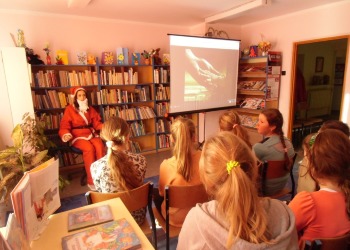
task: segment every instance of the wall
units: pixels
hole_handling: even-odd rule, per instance
[[[283,53],[283,65],[282,69],[286,71],[286,75],[282,77],[280,93],[280,100],[279,107],[285,118],[284,131],[288,131],[290,102],[291,80],[293,49],[293,43],[302,41],[350,34],[350,16],[348,12],[350,5],[349,0],[325,6],[259,22],[239,27],[232,25],[222,24],[208,25],[202,24],[195,27],[185,27],[157,25],[147,25],[142,23],[118,22],[111,20],[92,19],[54,15],[36,15],[28,13],[0,12],[0,46],[13,46],[9,33],[17,34],[17,29],[20,28],[25,31],[26,45],[45,58],[43,49],[48,42],[53,50],[66,49],[72,54],[82,50],[99,55],[104,50],[113,50],[117,47],[122,46],[128,47],[131,51],[161,47],[161,54],[169,51],[167,33],[197,35],[203,35],[208,27],[225,30],[229,34],[230,38],[241,39],[244,47],[253,44],[257,44],[261,39],[261,34],[273,44],[272,49]],[[343,121],[350,124],[350,114],[348,110],[350,103],[350,85],[345,78],[344,91],[345,99],[342,112]],[[217,128],[213,126],[212,131],[206,130],[206,134],[212,134]],[[350,65],[346,68],[345,77],[350,74]],[[206,116],[207,121],[211,121],[209,112]],[[350,59],[350,49],[346,54]]]
[[[307,10],[277,18],[266,20],[262,22],[242,26],[242,42],[245,44],[257,44],[261,39],[259,34],[263,34],[266,40],[269,40],[272,44],[272,50],[281,51],[283,55],[283,64],[282,69],[286,71],[286,75],[282,77],[280,95],[279,109],[283,114],[285,119],[284,132],[288,131],[290,103],[291,80],[293,52],[293,43],[302,41],[346,35],[350,35],[350,27],[349,29],[350,17],[349,13],[350,5],[350,0],[327,5],[309,10]],[[350,84],[347,76],[350,76],[350,65],[348,64],[345,72],[344,97],[342,112],[342,121],[350,124],[350,115],[349,111],[350,101]],[[350,58],[350,50],[347,50],[347,57]]]

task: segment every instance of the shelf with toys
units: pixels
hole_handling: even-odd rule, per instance
[[[282,56],[280,52],[276,52],[268,51],[266,56],[250,57],[244,57],[240,59],[237,93],[237,102],[238,106],[237,111],[239,112],[242,124],[248,128],[252,142],[253,143],[261,140],[261,136],[257,134],[256,127],[260,110],[267,108],[278,108],[279,92],[281,77]]]

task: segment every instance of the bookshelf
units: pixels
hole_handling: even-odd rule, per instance
[[[269,51],[267,56],[241,58],[239,64],[238,88],[237,91],[237,102],[238,106],[237,110],[240,116],[242,124],[246,127],[250,135],[252,144],[253,144],[261,140],[261,136],[257,132],[256,127],[261,109],[270,108],[278,108],[279,94],[281,75],[282,57],[281,52],[275,52]]]
[[[165,117],[169,110],[170,94],[170,65],[122,65],[114,64],[102,65],[32,65],[32,82],[31,89],[35,112],[38,117],[47,121],[46,135],[59,147],[57,153],[61,159],[62,171],[65,166],[70,168],[77,165],[82,165],[82,159],[71,152],[67,144],[62,142],[58,136],[59,125],[66,105],[70,104],[70,86],[83,86],[87,91],[88,98],[93,107],[100,113],[103,122],[112,116],[118,116],[124,119],[129,123],[131,132],[130,143],[130,151],[146,154],[170,149],[170,126],[173,118]],[[198,124],[197,115],[193,114],[189,118],[194,119],[195,124]]]

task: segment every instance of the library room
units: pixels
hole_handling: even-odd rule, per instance
[[[41,0],[13,0],[0,2],[0,128],[0,249],[192,249],[350,249],[349,185],[350,147],[349,133],[350,115],[349,14],[350,0],[292,0],[176,1],[164,4],[161,0],[147,1],[52,0],[49,4]]]

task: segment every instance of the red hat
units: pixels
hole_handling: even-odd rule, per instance
[[[82,87],[78,86],[80,87],[75,87],[71,88],[71,93],[72,97],[76,97],[74,96],[76,95],[78,91],[83,90],[86,94],[86,90]]]

